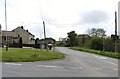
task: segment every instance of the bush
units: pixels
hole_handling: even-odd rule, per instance
[[[16,43],[12,44],[9,44],[9,48],[10,47],[18,48],[20,46]]]
[[[34,47],[36,45],[32,44],[23,44],[23,46],[28,47]]]
[[[117,52],[119,52],[120,54],[120,40],[118,40],[117,47]]]
[[[40,48],[39,39],[40,38],[36,38],[34,48]]]
[[[90,42],[90,48],[92,49],[99,50],[103,50],[103,39],[101,38],[92,38]]]
[[[111,38],[108,38],[104,40],[104,47],[105,51],[115,52],[114,51],[115,49],[113,48],[115,48],[114,45],[114,44]]]
[[[23,47],[22,38],[21,36],[19,39],[19,43],[18,41],[19,45],[19,48],[22,48]]]
[[[65,46],[67,44],[63,41],[57,41],[55,45],[56,46]]]

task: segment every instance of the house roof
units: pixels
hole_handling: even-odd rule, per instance
[[[7,33],[7,36],[12,36],[13,37],[17,36],[16,33],[15,33],[11,31],[2,31],[2,36],[6,36]]]
[[[12,30],[13,31],[19,28],[20,28],[29,33],[30,35],[35,36],[27,30],[24,29],[22,25],[21,28],[20,26]]]

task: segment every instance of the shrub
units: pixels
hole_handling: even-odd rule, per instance
[[[22,38],[21,36],[19,39],[19,48],[22,48],[23,47]]]
[[[23,44],[23,46],[30,47],[34,47],[36,45],[32,44]]]
[[[99,50],[103,50],[103,39],[101,38],[92,38],[90,42],[90,48],[92,49]]]

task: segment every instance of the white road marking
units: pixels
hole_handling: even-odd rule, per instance
[[[69,68],[72,69],[85,69],[83,68]]]
[[[19,66],[23,64],[13,63],[4,63],[7,65],[19,65]]]
[[[108,58],[102,57],[101,58],[101,59],[106,60]]]
[[[91,69],[102,70],[111,70],[118,71],[118,69],[117,68],[113,69],[105,68],[94,68],[86,67],[86,69]]]
[[[103,69],[101,68],[94,68],[97,69]]]
[[[59,66],[54,66],[46,65],[38,65],[36,66],[44,67],[55,68],[64,68]]]
[[[96,55],[92,55],[95,57],[103,61],[113,65],[118,66],[118,64],[113,63],[106,60],[104,59],[108,59],[107,58],[98,56]],[[102,60],[103,58],[104,60]]]
[[[118,66],[118,64],[117,64],[104,60],[104,61],[113,65]]]
[[[93,55],[95,57],[99,57],[97,55]]]
[[[96,68],[88,67],[84,67],[87,69],[94,69],[99,70],[103,68]]]
[[[111,69],[117,71],[119,70],[117,69]]]
[[[108,58],[100,56],[94,55],[93,56],[100,59],[104,59],[104,60]]]

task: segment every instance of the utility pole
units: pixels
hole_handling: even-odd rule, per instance
[[[43,24],[44,32],[44,40],[45,50],[46,48],[46,33],[45,26],[45,22],[43,20]]]
[[[117,52],[117,12],[115,12],[115,52]]]
[[[107,35],[103,35],[102,39],[103,37],[103,52],[105,52],[105,36]]]
[[[5,21],[6,33],[6,51],[8,51],[8,47],[7,34],[7,15],[6,4],[6,0],[5,1]]]

